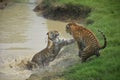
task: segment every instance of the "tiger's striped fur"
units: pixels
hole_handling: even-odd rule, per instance
[[[59,34],[58,31],[50,31],[47,33],[48,37],[48,43],[45,49],[44,49],[33,56],[32,61],[31,59],[32,64],[35,63],[39,66],[43,65],[44,66],[48,66],[50,62],[54,60],[64,45],[65,46],[73,43],[76,41],[73,39],[68,40],[60,39],[59,40],[59,36],[58,38]]]
[[[76,25],[78,24],[71,22],[73,23],[68,23],[66,26],[66,32],[71,34],[77,42],[78,43],[79,53],[79,57],[83,58],[82,59],[82,62],[85,62],[89,57],[93,55],[100,56],[99,50],[102,49],[104,49],[106,47],[107,43],[105,35],[99,30],[99,31],[103,37],[104,39],[104,44],[102,47],[99,43],[98,40],[92,31],[80,25]]]

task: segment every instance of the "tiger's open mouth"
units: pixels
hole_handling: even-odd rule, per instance
[[[53,31],[49,31],[47,34],[49,39],[52,40],[56,40],[54,39],[58,38],[59,34],[59,32],[55,30]]]
[[[51,38],[51,40],[53,40],[59,37],[59,33],[54,33]]]

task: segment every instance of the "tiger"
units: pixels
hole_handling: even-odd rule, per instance
[[[107,42],[106,37],[103,32],[102,33],[99,29],[98,32],[100,32],[104,39],[104,45],[102,46],[100,45],[97,38],[94,33],[90,30],[81,25],[79,25],[74,22],[71,22],[67,24],[65,28],[66,28],[66,32],[73,36],[73,37],[77,42],[79,50],[79,52],[78,52],[80,59],[81,57],[81,62],[86,62],[87,59],[92,56],[95,55],[98,57],[100,56],[99,50],[100,51],[102,49],[103,49],[107,46]]]
[[[59,39],[59,32],[55,30],[47,32],[48,40],[48,42],[46,48],[45,48],[41,51],[35,54],[32,59],[31,62],[29,62],[30,65],[28,67],[31,69],[33,66],[32,67],[31,64],[35,64],[35,63],[39,66],[43,65],[41,66],[45,67],[43,66],[48,66],[50,62],[54,60],[60,51],[63,47],[64,46],[66,46],[75,42],[75,40],[73,39],[66,40],[62,39]]]

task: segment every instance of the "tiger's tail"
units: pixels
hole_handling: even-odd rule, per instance
[[[100,32],[103,37],[104,41],[104,45],[99,48],[100,49],[104,49],[107,45],[107,41],[106,37],[102,31],[98,30],[98,32]]]

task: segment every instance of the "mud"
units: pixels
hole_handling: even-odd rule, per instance
[[[91,12],[92,9],[89,7],[81,5],[76,5],[78,4],[74,5],[72,3],[64,4],[66,5],[58,4],[57,3],[57,2],[50,1],[48,0],[47,4],[46,1],[47,0],[45,0],[41,2],[33,9],[36,13],[37,12],[42,11],[42,15],[46,18],[49,19],[62,21],[67,22],[73,21],[84,24],[90,24],[94,21],[90,20],[86,20],[86,17],[88,17],[90,12]]]

